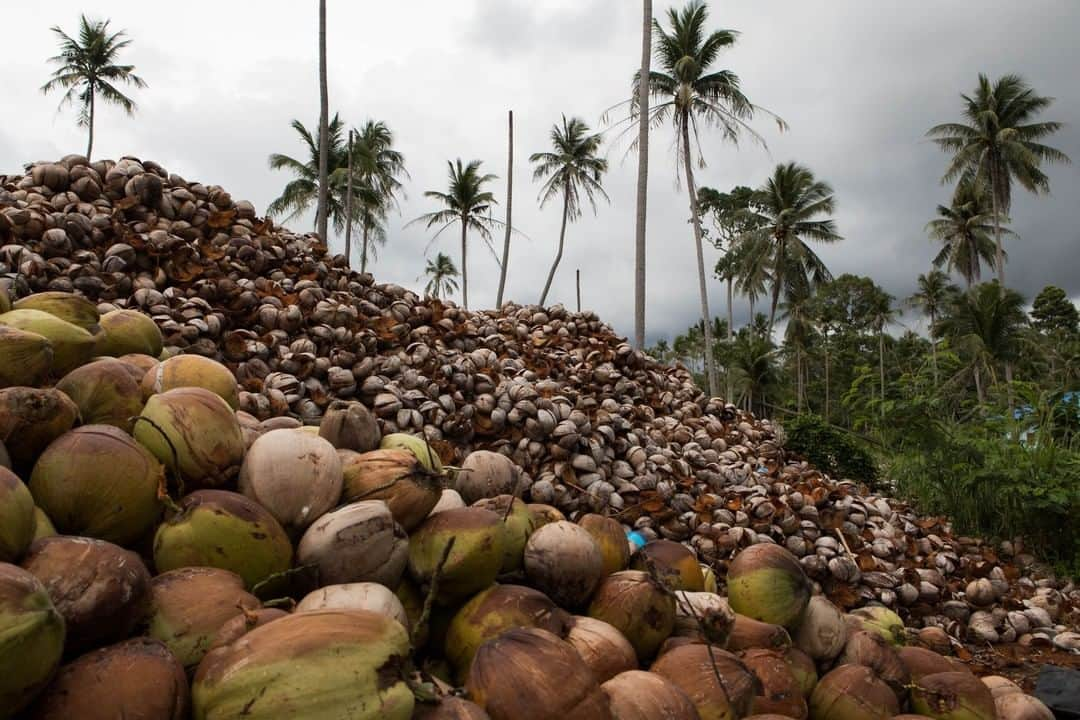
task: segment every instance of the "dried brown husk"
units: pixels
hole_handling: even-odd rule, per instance
[[[913,711],[938,720],[995,720],[996,716],[995,700],[989,688],[970,672],[947,672],[923,676],[911,689],[911,703]]]
[[[843,665],[831,671],[820,679],[812,694],[809,702],[810,716],[814,720],[886,720],[900,713],[900,705],[896,695],[885,682],[877,678],[870,668],[860,665]]]
[[[14,387],[0,390],[0,442],[4,443],[16,468],[31,466],[50,443],[71,429],[78,418],[78,408],[72,400],[56,389],[37,389],[25,387]]]
[[[37,386],[45,382],[51,371],[53,359],[52,345],[46,337],[36,333],[8,326],[0,326],[0,388],[15,386]]]
[[[616,520],[593,513],[585,515],[577,520],[578,524],[592,535],[601,551],[604,562],[604,574],[609,575],[627,568],[630,558],[630,549],[626,534],[621,524]]]
[[[550,505],[539,503],[529,503],[528,507],[533,516],[534,522],[534,530],[544,525],[559,521],[566,520],[565,515],[557,509]]]
[[[652,658],[672,632],[675,624],[675,599],[673,593],[662,587],[645,572],[629,570],[612,574],[603,580],[592,597],[587,614],[610,624],[620,631],[634,647],[640,662],[644,662]]]
[[[858,631],[849,636],[843,652],[837,659],[837,665],[852,664],[869,667],[879,678],[887,683],[899,697],[903,697],[905,687],[911,679],[908,670],[893,646],[878,633],[866,631]]]
[[[396,520],[406,531],[412,531],[426,518],[438,503],[442,490],[442,477],[426,469],[410,451],[398,449],[389,449],[350,454],[342,458],[342,473],[343,477],[342,502],[348,503],[366,500],[383,500]],[[344,454],[339,449],[339,456]]]
[[[217,632],[209,647],[208,652],[229,645],[247,633],[256,628],[289,615],[289,613],[278,608],[259,608],[252,611],[246,609],[240,614],[227,621]]]
[[[579,526],[568,521],[561,521],[543,526],[529,537],[524,549],[524,569],[529,582],[549,596],[562,607],[577,608],[586,604],[604,576],[603,557],[599,547],[591,534]]]
[[[695,554],[683,544],[665,539],[650,541],[634,554],[630,561],[631,569],[654,572],[673,590],[682,590],[692,592],[704,591],[704,577]]]
[[[1021,692],[1003,695],[994,699],[997,720],[1054,720],[1054,713],[1039,699]]]
[[[634,669],[623,672],[602,684],[601,688],[608,698],[614,718],[618,720],[699,720],[699,715],[694,705],[682,690],[670,681],[658,674]]]
[[[135,418],[141,412],[144,403],[141,392],[126,364],[116,360],[98,360],[74,369],[57,382],[55,387],[66,394],[78,407],[82,424],[100,424],[113,425],[131,434]]]
[[[914,682],[925,676],[945,672],[956,671],[960,669],[952,660],[928,649],[911,646],[907,646],[897,649],[897,655],[906,668],[910,680]]]
[[[805,720],[808,714],[808,708],[801,686],[781,652],[761,649],[752,649],[740,653],[739,657],[755,676],[761,685],[761,692],[754,698],[752,710],[754,714],[777,714],[800,720]]]
[[[621,673],[638,668],[638,664],[636,654],[632,645],[618,630],[606,622],[586,616],[573,616],[565,639],[575,648],[592,671],[598,683],[603,683]]]
[[[750,713],[756,695],[760,694],[761,686],[756,677],[738,657],[718,647],[697,643],[676,647],[661,655],[649,670],[661,675],[681,689],[694,704],[702,720],[737,720]]]
[[[800,687],[805,698],[809,699],[818,681],[818,675],[816,667],[813,661],[807,654],[796,648],[792,647],[783,652],[783,656]]]
[[[785,650],[793,645],[789,634],[785,628],[779,625],[759,621],[737,613],[728,639],[727,648],[733,652],[757,648],[764,649]]]
[[[706,592],[692,592],[678,591],[676,595],[676,610],[675,635],[699,639],[721,647],[727,647],[729,638],[736,616],[730,609],[725,599],[714,593]]]

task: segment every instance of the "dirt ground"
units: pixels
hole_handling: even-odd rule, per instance
[[[1053,647],[1023,646],[1014,643],[979,647],[970,645],[965,648],[971,656],[969,660],[963,653],[958,650],[957,655],[968,663],[978,676],[995,675],[1005,676],[1020,685],[1028,694],[1034,691],[1041,667],[1046,664],[1080,670],[1080,654],[1059,650]]]

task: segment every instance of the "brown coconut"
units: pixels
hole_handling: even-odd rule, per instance
[[[607,697],[615,720],[699,720],[699,715],[693,703],[676,685],[659,674],[632,669],[621,673],[602,684],[601,688]]]
[[[952,660],[927,649],[913,646],[907,646],[896,649],[896,654],[904,666],[911,681],[916,682],[922,677],[943,672],[951,672],[960,670]]]
[[[593,513],[589,513],[578,519],[577,524],[590,533],[596,542],[603,556],[605,576],[626,569],[630,559],[630,549],[626,534],[621,524],[616,520]]]
[[[505,494],[520,496],[523,490],[518,466],[508,457],[499,453],[483,450],[478,450],[469,454],[463,462],[455,480],[455,488],[467,505],[478,500]]]
[[[151,576],[138,555],[106,541],[82,537],[54,536],[35,541],[21,566],[37,577],[46,588],[56,608],[64,617],[67,629],[65,650],[68,656],[126,638],[143,619],[149,609]]]
[[[639,660],[643,662],[652,658],[673,630],[675,622],[675,600],[673,594],[644,572],[629,570],[612,574],[602,581],[595,592],[589,606],[588,615],[611,624],[623,634],[634,648]]]
[[[923,676],[911,689],[911,705],[915,712],[939,720],[995,720],[996,716],[995,700],[989,688],[970,672],[947,672]]]
[[[736,614],[728,640],[727,648],[734,652],[757,648],[764,649],[785,650],[793,645],[789,634],[786,629],[781,626],[759,621],[740,614]]]
[[[25,387],[13,387],[0,390],[0,440],[6,447],[15,468],[32,466],[38,457],[51,442],[70,430],[78,417],[78,407],[68,396],[56,389],[37,389]]]
[[[877,678],[869,667],[859,665],[842,665],[822,677],[811,696],[809,706],[811,720],[886,720],[900,713],[900,705],[896,695],[885,682]]]
[[[333,400],[326,409],[319,426],[319,435],[331,443],[335,448],[352,450],[359,453],[365,453],[378,449],[381,439],[381,433],[375,417],[362,403],[355,401]]]
[[[532,514],[534,519],[534,529],[553,522],[561,521],[566,519],[562,512],[552,506],[540,503],[529,503],[527,506]]]
[[[673,590],[682,590],[692,592],[704,592],[704,577],[694,552],[684,545],[670,540],[662,539],[649,542],[634,554],[630,561],[630,568],[637,570],[648,571],[651,566],[662,580]]]
[[[702,720],[737,720],[750,713],[755,697],[762,692],[760,683],[754,675],[738,657],[718,647],[699,643],[677,647],[659,657],[649,670],[664,677],[681,689],[693,702]]]
[[[752,710],[754,714],[778,714],[799,720],[804,720],[808,714],[808,707],[799,681],[788,664],[783,653],[771,650],[753,649],[740,653],[739,657],[755,676],[761,685],[761,692],[754,698]]]
[[[903,697],[905,687],[911,679],[908,670],[893,646],[877,633],[865,631],[861,631],[850,634],[844,650],[837,660],[837,665],[851,664],[867,666],[874,671],[878,678],[884,681],[897,693],[898,697]]]
[[[447,695],[440,698],[434,703],[417,703],[412,720],[490,720],[490,716],[478,705],[462,698]]]
[[[305,531],[297,547],[297,564],[314,566],[320,585],[372,582],[396,588],[408,561],[409,540],[405,531],[394,519],[385,502],[377,499],[348,504],[321,516]]]
[[[74,369],[57,382],[55,387],[71,398],[78,408],[82,424],[102,424],[113,425],[131,434],[134,419],[143,409],[143,400],[140,390],[127,365],[119,361],[106,359],[95,361]]]
[[[792,647],[783,652],[783,656],[800,687],[804,697],[809,699],[818,681],[817,669],[813,661],[807,654],[796,648]]]
[[[599,547],[591,534],[581,527],[568,521],[561,521],[543,526],[530,536],[524,550],[524,569],[530,583],[545,593],[561,606],[569,608],[581,607],[587,602],[604,576],[604,560]]]
[[[442,491],[442,476],[427,469],[411,451],[400,449],[375,450],[361,453],[338,450],[342,463],[343,483],[342,502],[349,503],[364,500],[384,500],[397,522],[407,531],[414,529],[429,515],[439,501]]]
[[[1021,692],[1002,695],[994,699],[997,720],[1054,720],[1054,713],[1039,699]]]
[[[618,630],[606,622],[585,616],[573,616],[565,639],[575,648],[592,671],[598,683],[603,683],[621,673],[637,669],[638,665],[636,654],[632,645]]]
[[[253,611],[245,610],[224,623],[215,635],[209,647],[208,652],[230,644],[237,640],[251,630],[289,615],[286,611],[276,608],[260,608]]]
[[[698,639],[726,648],[735,617],[725,599],[714,593],[706,592],[694,592],[678,591],[676,595],[676,610],[675,635]]]

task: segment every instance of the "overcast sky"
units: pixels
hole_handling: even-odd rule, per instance
[[[741,31],[738,44],[717,65],[737,72],[750,99],[782,116],[791,126],[783,135],[763,116],[756,124],[768,142],[768,151],[747,142],[737,148],[706,132],[699,183],[725,190],[737,184],[760,185],[778,162],[799,161],[835,187],[842,243],[819,251],[833,272],[867,274],[897,297],[906,297],[936,251],[922,229],[950,192],[938,183],[946,159],[923,135],[932,124],[960,119],[960,93],[972,90],[978,73],[1021,73],[1042,93],[1058,98],[1045,117],[1069,124],[1050,142],[1077,160],[1077,165],[1050,168],[1052,197],[1016,196],[1008,280],[1030,299],[1049,282],[1080,296],[1080,223],[1076,223],[1080,178],[1079,3],[1074,0],[979,0],[891,3],[856,0],[713,0],[711,26]],[[516,153],[514,223],[524,235],[513,239],[507,284],[510,299],[535,303],[555,252],[561,208],[556,203],[539,211],[527,155],[547,149],[549,128],[565,112],[599,127],[603,110],[629,97],[630,78],[640,59],[640,2],[627,0],[413,0],[385,3],[328,1],[329,90],[331,109],[356,126],[371,117],[391,126],[411,174],[400,214],[389,222],[389,243],[373,268],[379,280],[417,286],[431,232],[406,222],[435,207],[422,192],[445,188],[447,159],[479,159],[500,178],[490,189],[505,197],[507,109],[514,109]],[[117,1],[93,3],[93,17],[108,17],[134,41],[123,56],[150,85],[132,93],[140,108],[134,120],[111,107],[99,111],[94,157],[131,155],[156,161],[189,179],[221,185],[263,211],[290,177],[266,167],[271,151],[304,157],[289,120],[318,124],[317,2],[191,0],[177,4]],[[39,93],[57,45],[48,27],[58,24],[73,35],[86,2],[54,1],[5,5],[0,134],[0,173],[18,171],[23,163],[85,151],[85,131],[75,126],[75,110],[56,111],[59,96]],[[581,268],[583,303],[626,335],[633,330],[633,250],[636,161],[624,143],[608,147],[611,169],[604,182],[612,201],[568,228],[566,251],[548,302],[574,303],[574,270]],[[665,126],[652,134],[648,235],[648,331],[650,341],[682,331],[699,315],[687,195],[676,184],[671,130]],[[476,237],[469,254],[471,305],[493,306],[499,269]],[[459,261],[458,236],[448,231],[432,246]],[[711,311],[724,314],[721,283],[710,279]],[[290,224],[310,230],[313,213]],[[711,269],[718,254],[707,247],[706,264]],[[670,3],[655,1],[658,17]]]

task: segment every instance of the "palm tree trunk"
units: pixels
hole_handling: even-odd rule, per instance
[[[347,262],[351,267],[352,208],[353,192],[353,170],[352,161],[353,139],[353,130],[350,128],[348,136],[347,161],[347,174],[346,217],[345,250]]]
[[[880,411],[882,418],[884,418],[885,412],[884,404],[885,400],[885,383],[884,360],[884,332],[882,327],[879,331],[879,367],[880,389],[880,398],[881,402]]]
[[[89,95],[88,130],[88,143],[86,156],[88,161],[90,160],[93,146],[94,134],[95,104],[95,97],[96,93],[93,85],[91,85]]]
[[[468,290],[467,267],[467,243],[466,245],[468,224],[467,217],[463,215],[460,219],[462,228],[461,243],[461,266],[462,288],[462,305],[464,309],[468,310]]]
[[[930,337],[932,356],[933,380],[935,389],[937,388],[939,380],[938,379],[938,367],[936,357],[936,339],[934,338],[933,329],[936,324],[936,316],[934,312],[930,312],[930,317],[931,324],[930,333]]]
[[[361,267],[361,273],[366,272],[366,266],[368,258],[369,246],[369,231],[370,229],[366,220],[362,228],[362,244]]]
[[[681,122],[683,156],[694,236],[698,273],[700,298],[706,353],[706,379],[710,396],[714,397],[718,395],[714,365],[713,347],[703,253],[703,239],[692,164],[692,155],[690,147],[689,120],[688,115],[684,113]]]
[[[500,279],[498,287],[496,305],[497,309],[502,308],[508,265],[508,257],[510,244],[512,223],[512,197],[513,175],[513,112],[511,109],[508,113],[508,159],[507,182],[506,222],[502,260],[500,266]]]
[[[644,349],[645,341],[646,242],[647,190],[648,164],[649,110],[648,80],[650,71],[651,53],[652,0],[643,0],[642,50],[638,94],[639,129],[638,140],[638,170],[635,225],[635,344],[638,350]]]
[[[327,81],[326,24],[326,0],[319,0],[319,30],[318,34],[319,50],[320,115],[319,140],[319,187],[317,217],[317,232],[322,242],[329,245],[327,234],[328,206],[329,189],[328,184],[328,162],[329,146],[328,113],[329,107]]]
[[[733,340],[733,277],[729,276],[727,279],[727,316],[728,320],[727,337],[729,347]],[[725,400],[732,403],[733,389],[733,379],[730,366],[725,367],[727,392]]]
[[[556,257],[550,270],[540,298],[539,304],[544,307],[555,274],[563,253],[565,234],[567,225],[569,210],[569,187],[564,185],[564,205],[563,214]]]
[[[771,305],[768,326],[768,331],[770,338],[773,331],[776,312],[779,301],[781,286],[783,278],[779,268],[783,260],[785,250],[782,238],[776,238],[778,244],[777,253],[777,257],[781,259],[777,264],[777,268],[773,280],[773,284],[771,296]]]
[[[825,348],[825,360],[825,396],[824,417],[827,423],[830,415],[830,361],[828,347],[826,343]]]
[[[979,403],[982,404],[985,402],[985,395],[981,380],[981,371],[977,363],[974,367],[974,377],[977,393],[977,398]]]
[[[991,173],[991,188],[992,210],[994,214],[995,244],[996,242],[995,258],[999,283],[1002,290],[1006,287],[1005,282],[1005,268],[1003,248],[1001,234],[1000,218],[999,189],[1000,180],[997,173],[992,166]]]
[[[799,347],[796,347],[796,374],[795,381],[796,404],[798,413],[802,413],[802,398],[801,385],[802,381],[801,366],[801,351]]]

